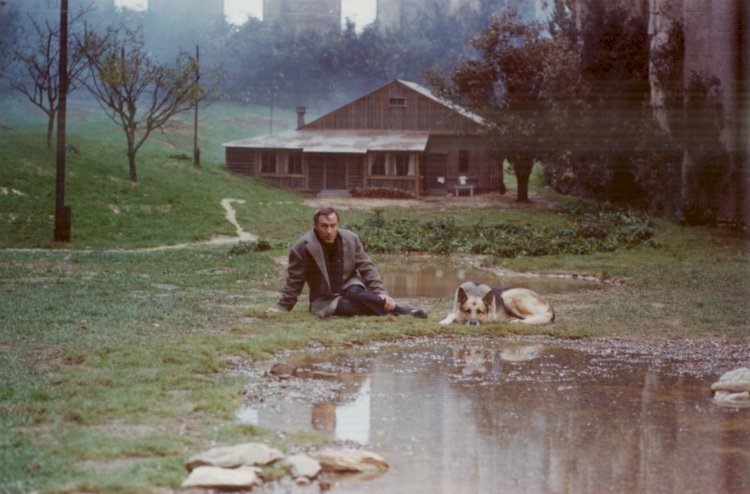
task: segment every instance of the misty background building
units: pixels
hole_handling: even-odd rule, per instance
[[[188,14],[192,17],[216,20],[224,17],[224,0],[148,0],[148,12],[163,14],[170,14],[181,13]],[[99,0],[100,2],[106,0]]]
[[[296,30],[304,29],[329,30],[339,29],[341,22],[341,0],[263,0],[263,21],[271,23],[284,25]]]

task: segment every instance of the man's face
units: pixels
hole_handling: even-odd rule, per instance
[[[339,221],[336,214],[333,213],[327,216],[322,215],[318,216],[317,221],[314,228],[319,237],[327,244],[332,244],[336,239],[338,232]]]

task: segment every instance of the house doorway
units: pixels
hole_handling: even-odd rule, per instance
[[[427,193],[445,191],[445,184],[447,169],[447,154],[429,153],[426,156],[424,172],[424,177],[423,190]]]
[[[325,189],[332,190],[347,190],[347,169],[346,162],[342,160],[337,160],[332,157],[325,164]]]
[[[347,190],[347,171],[346,160],[342,159],[339,154],[311,154],[308,158],[308,166],[310,177],[309,185],[311,190]]]

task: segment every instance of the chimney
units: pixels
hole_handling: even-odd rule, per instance
[[[298,129],[304,126],[305,124],[305,118],[304,118],[306,110],[306,107],[302,106],[298,106],[297,108],[296,106],[297,116],[297,127]]]

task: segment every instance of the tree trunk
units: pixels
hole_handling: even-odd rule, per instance
[[[128,155],[129,168],[130,174],[130,178],[131,182],[137,182],[137,173],[136,168],[135,155],[129,152]]]
[[[504,195],[507,191],[507,188],[504,179],[504,161],[500,161],[498,165],[499,171],[499,176],[500,180],[499,181],[498,191],[500,195]]]
[[[529,180],[530,172],[525,172],[520,174],[516,173],[518,186],[517,191],[517,202],[529,202],[528,192]]]
[[[133,142],[132,138],[128,137],[128,149],[127,153],[129,166],[130,178],[131,182],[137,182],[136,159],[136,151]]]
[[[529,196],[528,192],[530,176],[533,168],[533,159],[529,159],[524,157],[514,161],[513,166],[517,181],[517,202],[529,202]]]
[[[51,149],[52,145],[52,136],[54,132],[54,127],[55,113],[48,113],[47,139],[47,150]]]

